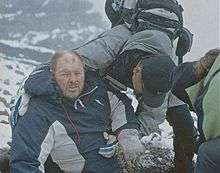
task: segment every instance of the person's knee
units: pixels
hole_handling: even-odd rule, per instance
[[[198,150],[198,158],[200,161],[201,162],[205,162],[206,159],[207,161],[207,155],[209,155],[209,151],[208,146],[206,143],[202,143],[204,144],[201,144]]]
[[[210,144],[210,142],[206,142],[200,145],[198,152],[198,155],[195,169],[195,173],[208,173],[213,172],[211,173],[216,173],[220,171],[219,160],[220,155],[218,151],[216,149],[214,145],[213,147],[212,140]]]
[[[204,142],[206,143],[201,144],[198,150],[198,158],[201,163],[205,163],[209,162],[213,160],[213,157],[217,154],[214,152],[216,152],[214,148],[213,147],[215,146],[210,145],[209,142]]]

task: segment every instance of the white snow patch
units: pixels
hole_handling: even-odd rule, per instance
[[[73,30],[69,30],[68,33],[69,33],[71,37],[71,41],[75,42],[81,40],[83,40],[83,35],[84,33],[88,34],[88,36],[86,40],[86,42],[91,40],[95,38],[96,37],[98,37],[96,36],[104,31],[104,30],[100,28],[98,28],[95,26],[87,26],[89,27]]]
[[[158,148],[162,148],[173,149],[173,132],[172,128],[166,120],[165,122],[160,125],[159,126],[159,127],[161,131],[161,135],[160,135],[156,133],[152,133],[148,136],[146,136],[142,137],[141,142],[146,145],[149,144],[153,146]]]
[[[8,8],[12,8],[14,6],[11,4],[6,4],[5,7]]]
[[[99,28],[95,26],[90,26],[82,28],[80,25],[80,23],[73,23],[71,24],[76,25],[76,29],[67,30],[63,29],[55,28],[57,29],[52,30],[51,34],[51,38],[54,39],[58,38],[64,41],[65,37],[70,37],[70,40],[73,42],[82,41],[84,37],[82,36],[87,35],[88,35],[87,39],[84,41],[89,41],[95,37],[102,32],[103,32],[103,29]]]
[[[1,55],[3,54],[0,54],[0,67],[1,71],[0,80],[0,86],[1,90],[0,93],[0,97],[5,98],[8,104],[10,101],[11,97],[15,95],[19,85],[26,75],[27,75],[33,70],[34,66],[35,65],[25,64],[18,61],[4,59]],[[7,90],[10,94],[11,95],[5,95],[3,92]],[[6,81],[8,82],[5,82]]]
[[[22,36],[22,34],[20,33],[10,33],[8,34],[10,38],[14,38],[15,39],[23,37]]]
[[[33,60],[24,59],[23,57],[23,59],[21,58],[11,57],[6,55],[2,53],[0,53],[0,57],[6,59],[4,60],[14,61],[18,63],[29,64],[30,65],[31,64],[35,66],[40,64],[41,63]]]
[[[50,36],[48,33],[44,32],[33,31],[29,31],[29,33],[28,31],[20,41],[20,43],[26,44],[30,44],[35,45],[39,42],[45,40],[49,38]]]
[[[88,0],[93,4],[92,9],[89,10],[85,13],[89,13],[87,14],[98,12],[103,19],[103,21],[105,21],[110,27],[111,23],[107,17],[105,13],[105,1],[103,0]]]
[[[0,148],[4,148],[8,147],[7,148],[9,147],[7,143],[7,142],[11,141],[11,129],[9,124],[4,124],[0,123],[0,140],[1,138],[0,143]]]
[[[68,33],[71,37],[71,41],[74,42],[78,41],[83,39],[82,34],[80,37],[80,32],[78,33],[77,34],[76,30],[69,30]]]
[[[20,10],[15,13],[9,13],[1,14],[0,12],[0,19],[8,19],[10,22],[10,20],[14,20],[15,17],[20,15],[24,12],[21,10]]]
[[[7,60],[5,55],[1,53],[0,54],[0,67],[1,71],[0,80],[0,97],[6,100],[7,104],[10,102],[12,96],[14,96],[19,86],[19,82],[21,82],[25,76],[26,76],[32,71],[36,64],[40,64],[37,62],[32,61],[34,65],[30,65],[30,61],[25,63],[25,60],[15,59],[17,58],[11,57],[7,57]],[[6,124],[0,123],[0,148],[9,147],[7,144],[11,139],[11,129],[9,124]],[[0,111],[5,111],[5,110],[9,111],[9,110],[4,103],[0,101]],[[0,115],[0,121],[4,120],[4,121],[8,122],[8,117],[4,115]],[[11,93],[11,97],[10,95],[4,95],[2,91],[6,90]]]
[[[49,0],[45,0],[42,5],[42,7],[45,7],[47,5],[49,5],[47,4],[51,1]]]
[[[73,26],[77,25],[78,24],[74,21],[73,20],[70,24]]]
[[[51,34],[52,32],[52,34],[51,38],[54,39],[55,39],[59,36],[57,35],[60,34],[62,32],[61,29],[57,28],[57,29],[52,30]]]
[[[54,54],[55,51],[51,49],[43,47],[37,46],[31,46],[27,44],[23,43],[19,41],[13,40],[15,41],[9,40],[0,40],[0,43],[10,46],[14,48],[21,48],[21,49],[25,48],[33,50],[38,52],[45,53],[50,53]]]
[[[41,13],[37,13],[36,12],[35,17],[40,18],[45,16],[47,14],[43,12]]]
[[[18,56],[22,58],[25,56],[22,54],[20,52]]]

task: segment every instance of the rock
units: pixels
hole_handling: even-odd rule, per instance
[[[4,90],[3,93],[5,95],[10,95],[11,96],[12,95],[8,90]]]
[[[17,82],[16,85],[19,86],[23,83],[21,82]]]
[[[12,69],[13,69],[12,65],[6,65],[7,68],[11,70]]]
[[[15,73],[19,74],[23,76],[25,76],[25,73],[21,71],[17,70],[15,70]]]
[[[134,160],[129,162],[125,162],[123,158],[122,152],[120,149],[118,156],[119,161],[123,169],[123,173],[173,173],[172,171],[174,167],[173,160],[174,154],[172,150],[163,148],[153,147],[150,145],[146,147],[146,152],[138,157],[138,158]],[[9,173],[9,149],[7,148],[2,148],[4,149],[0,149],[0,172],[3,173]]]
[[[9,116],[8,112],[5,110],[4,111],[0,111],[0,115]]]
[[[20,66],[18,65],[15,66],[17,67],[15,68],[20,69]]]
[[[146,152],[138,157],[138,158],[134,160],[129,162],[125,162],[123,159],[123,155],[122,157],[120,153],[119,156],[119,160],[123,168],[123,173],[143,173],[147,172],[152,173],[172,173],[172,171],[174,167],[173,159],[174,157],[174,152],[170,149],[156,147],[149,145],[147,146],[146,147]]]
[[[9,122],[4,120],[1,120],[0,123],[5,124],[9,124]]]
[[[7,107],[9,107],[9,104],[8,104],[6,99],[2,97],[0,97],[0,102],[1,102]]]
[[[5,79],[3,83],[6,85],[10,85],[10,83],[9,79]]]
[[[3,173],[9,173],[9,148],[4,148],[0,149],[0,172]]]

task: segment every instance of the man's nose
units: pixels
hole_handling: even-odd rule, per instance
[[[77,82],[77,78],[75,74],[71,74],[68,79],[69,82],[73,83]]]

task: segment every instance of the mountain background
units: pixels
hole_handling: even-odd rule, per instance
[[[0,52],[8,57],[24,58],[42,62],[48,61],[55,49],[56,50],[71,49],[80,45],[90,40],[103,31],[110,28],[110,24],[104,12],[104,6],[105,0],[33,0],[29,1],[23,0],[0,0]],[[211,0],[213,1],[203,0],[196,1],[188,0],[179,0],[184,8],[184,12],[185,26],[190,29],[194,36],[194,41],[192,49],[190,53],[186,55],[185,60],[193,60],[198,58],[211,48],[219,47],[219,33],[220,29],[219,22],[219,0]]]
[[[22,79],[32,71],[36,64],[48,61],[55,50],[71,49],[80,45],[94,38],[100,33],[110,28],[110,24],[104,12],[104,0],[33,0],[29,1],[25,0],[0,0],[0,148],[7,146],[6,142],[10,140],[11,131],[9,127],[7,118],[9,110],[9,105],[10,99],[16,92]],[[211,48],[219,47],[219,35],[220,29],[219,22],[219,0],[199,0],[195,1],[189,0],[181,0],[180,2],[183,6],[185,10],[184,12],[185,26],[190,29],[194,36],[194,42],[191,52],[187,54],[184,60],[188,61],[197,59],[202,56],[205,52]]]

